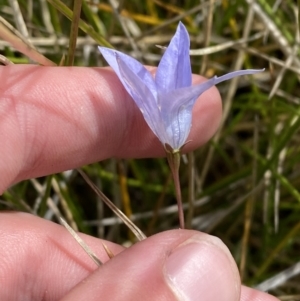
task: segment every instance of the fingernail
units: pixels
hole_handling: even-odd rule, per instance
[[[198,236],[194,239],[190,239],[175,249],[168,258],[165,264],[165,273],[166,279],[170,287],[179,300],[190,301],[198,300],[205,301],[221,301],[229,300],[227,301],[239,300],[240,287],[238,271],[228,250],[219,239],[211,237],[209,240],[199,240]]]

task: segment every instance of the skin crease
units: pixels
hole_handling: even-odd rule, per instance
[[[117,78],[110,68],[42,67],[30,65],[0,66],[0,132],[1,138],[0,159],[0,193],[14,183],[27,179],[61,171],[112,157],[133,158],[164,156],[163,148],[148,127],[138,109],[125,91]],[[159,300],[178,301],[165,278],[164,265],[166,259],[180,245],[191,239],[205,241],[207,260],[208,264],[206,278],[212,281],[211,291],[215,291],[215,287],[221,287],[228,291],[213,300],[228,301],[223,296],[230,296],[230,301],[276,301],[275,297],[241,286],[236,266],[226,247],[217,239],[206,234],[190,230],[173,230],[157,234],[127,249],[110,242],[104,242],[116,256],[109,261],[101,244],[101,240],[80,234],[105,264],[99,268],[88,258],[67,231],[61,226],[34,216],[22,213],[5,212],[0,214],[0,281],[1,285],[0,300],[102,300]],[[205,143],[216,132],[221,116],[221,101],[217,88],[212,88],[203,94],[198,100],[193,111],[193,125],[185,151],[194,149]],[[209,301],[209,286],[203,293],[203,301]],[[205,79],[194,75],[194,84]],[[216,270],[224,271],[221,277],[216,277]],[[147,262],[152,264],[145,264],[145,254],[147,254]]]

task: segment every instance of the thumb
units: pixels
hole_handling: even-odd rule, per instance
[[[238,271],[233,259],[225,245],[216,237],[190,230],[172,230],[155,235],[125,250],[106,263],[90,275],[63,298],[63,301],[72,300],[118,300],[150,300],[172,301],[178,300],[227,301],[237,301],[240,297],[240,280]]]

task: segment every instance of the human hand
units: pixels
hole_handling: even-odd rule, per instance
[[[24,213],[1,213],[0,218],[0,277],[1,281],[0,300],[144,300],[161,300],[276,301],[275,297],[241,286],[237,268],[229,252],[223,243],[216,238],[196,231],[186,230],[176,230],[164,232],[151,237],[127,249],[109,242],[105,242],[114,254],[119,254],[109,261],[100,240],[85,235],[81,235],[105,264],[97,269],[65,229],[58,225]],[[164,151],[161,145],[148,128],[139,111],[126,93],[113,72],[108,68],[52,68],[26,65],[0,67],[0,131],[3,142],[0,149],[0,193],[12,184],[25,179],[44,175],[72,168],[111,157],[133,157],[162,156]],[[205,143],[217,129],[221,115],[221,100],[216,88],[212,88],[200,97],[194,108],[194,123],[186,147],[186,151]],[[204,80],[200,77],[195,77],[195,82]]]

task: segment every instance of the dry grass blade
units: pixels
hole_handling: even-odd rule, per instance
[[[298,51],[298,47],[295,47],[292,54],[290,55],[286,61],[285,66],[281,69],[279,73],[276,77],[276,80],[269,94],[269,99],[270,99],[274,96],[278,89],[284,77],[286,71],[289,66],[293,63],[295,55],[296,55]]]
[[[174,216],[178,211],[178,207],[174,204],[160,209],[157,209],[157,212],[153,211],[153,210],[140,213],[133,214],[131,218],[135,221],[149,218],[153,218],[154,215],[157,214],[157,216],[162,216],[165,218],[170,215]],[[116,224],[117,223],[121,223],[121,221],[115,217],[108,217],[110,218],[105,218],[102,220],[93,220],[85,222],[86,225],[96,226],[100,225],[105,226],[111,226]],[[210,201],[210,198],[206,197],[204,197],[194,201],[194,208],[198,208],[206,204]],[[188,204],[184,202],[183,206],[184,210],[188,210]],[[148,232],[153,233],[154,229],[151,230],[150,226]],[[168,180],[168,184],[171,181],[172,177],[171,173],[170,176],[170,180]],[[158,202],[158,207],[162,206],[159,204],[160,200]]]
[[[170,25],[184,19],[189,16],[193,14],[196,14],[201,10],[207,7],[210,4],[207,2],[203,2],[180,14],[166,20],[162,23],[160,21],[160,24],[155,27],[148,30],[144,32],[138,37],[136,38],[136,42],[137,41],[146,37],[148,37],[152,35],[158,31],[161,30]]]
[[[139,241],[144,240],[146,237],[144,233],[128,218],[125,214],[110,201],[98,188],[88,177],[81,169],[77,169],[78,171],[85,180],[89,185],[102,200],[127,226],[132,231]]]
[[[47,0],[39,0],[41,8],[41,16],[46,29],[49,32],[50,36],[55,37],[55,39],[57,39],[56,32],[55,34],[55,29],[52,23],[51,16],[51,15],[48,4],[47,5]]]
[[[244,46],[243,49],[244,51],[250,54],[252,54],[265,60],[270,63],[277,65],[293,72],[298,75],[300,75],[300,68],[293,66],[287,66],[286,62],[279,59],[275,57],[272,57],[261,52],[253,48],[249,47],[245,48]]]
[[[77,231],[78,231],[78,227],[74,219],[72,212],[69,207],[68,204],[61,191],[61,188],[59,184],[55,178],[52,178],[51,183],[51,185],[53,189],[56,193],[59,198],[60,202],[60,204],[68,221],[73,229]]]
[[[40,203],[42,199],[42,195],[46,194],[45,193],[45,188],[35,179],[30,179],[30,181],[36,191],[40,197],[36,200],[35,204],[31,213],[36,215],[38,213],[38,209],[40,205]],[[49,213],[51,216],[53,215],[59,220],[62,215],[55,201],[50,197],[48,197],[46,201],[49,209],[48,213],[46,213],[43,217],[43,218],[50,219],[49,217]]]
[[[190,51],[190,55],[193,56],[199,56],[211,54],[226,50],[232,47],[237,46],[241,44],[251,42],[256,40],[262,37],[263,35],[263,33],[257,33],[251,37],[244,39],[246,38],[242,38],[235,41],[231,41],[225,42],[221,44],[213,46],[203,48],[199,49],[191,49]]]
[[[21,38],[22,35],[15,29],[11,26],[6,26],[7,22],[0,16],[0,37],[4,40],[8,42],[17,50],[27,56],[34,61],[42,65],[49,66],[56,66],[56,64],[44,56],[35,49],[31,44],[27,42],[25,38]]]
[[[109,258],[111,259],[115,256],[111,250],[103,243],[102,242],[103,247],[105,250]]]
[[[286,72],[287,67],[291,66],[295,60],[299,51],[299,46],[298,48],[299,42],[299,31],[297,30],[296,36],[295,41],[296,39],[296,45],[292,48],[292,52],[288,57],[286,61],[285,66],[281,69],[279,73],[276,77],[275,83],[274,83],[272,88],[269,94],[269,99],[270,99],[274,96],[278,89],[283,79]],[[296,18],[296,22],[298,22],[297,14],[296,12],[295,20]]]
[[[103,264],[100,260],[90,248],[79,236],[68,224],[61,216],[60,219],[60,220],[63,225],[84,250],[88,255],[95,263],[97,266],[101,266]]]
[[[134,40],[131,35],[124,19],[120,14],[118,10],[118,8],[115,1],[109,0],[109,2],[111,6],[115,16],[119,23],[121,27],[131,46],[135,53],[135,55],[140,61],[142,58],[142,56],[137,44]]]
[[[293,49],[290,45],[288,41],[277,26],[272,20],[272,19],[268,17],[259,4],[254,2],[253,0],[246,0],[246,1],[249,5],[251,9],[253,9],[255,13],[265,25],[268,30],[270,31],[270,33],[275,40],[282,51],[284,53],[287,55],[291,55],[293,53]],[[299,68],[300,62],[298,58],[299,57],[294,57],[294,64],[298,66]]]
[[[204,23],[204,42],[203,46],[206,47],[208,47],[211,39],[213,18],[214,4],[215,1],[214,0],[210,0],[209,2],[209,6],[207,10],[205,8],[203,11],[204,14],[207,14],[206,19]],[[207,67],[208,61],[208,56],[206,55],[204,55],[202,59],[202,61],[200,69],[200,74],[204,74]]]
[[[4,56],[2,55],[0,55],[0,63],[3,65],[11,65],[14,63],[12,62]]]
[[[277,287],[287,282],[287,280],[300,274],[300,262],[299,262],[285,270],[270,278],[255,286],[256,289],[267,292],[268,291]],[[289,299],[292,300],[297,300],[295,299]]]
[[[225,42],[224,43],[213,46],[206,47],[199,49],[191,49],[190,51],[190,55],[193,56],[203,56],[220,52],[233,47],[237,48],[239,45],[250,42],[254,41],[262,37],[263,37],[264,33],[258,33],[247,39],[242,38],[235,41],[231,41]],[[164,50],[166,49],[166,46],[158,45],[154,45],[158,48]]]
[[[26,24],[23,17],[20,6],[19,7],[19,2],[15,0],[9,0],[10,5],[14,13],[14,17],[16,26],[23,36],[27,38],[29,35]]]
[[[278,233],[279,227],[279,208],[281,191],[280,186],[280,182],[277,178],[275,186],[274,203],[274,228],[276,233]],[[277,170],[278,174],[282,174],[284,171],[284,161],[286,157],[287,153],[287,148],[285,148],[280,152],[279,157]]]

